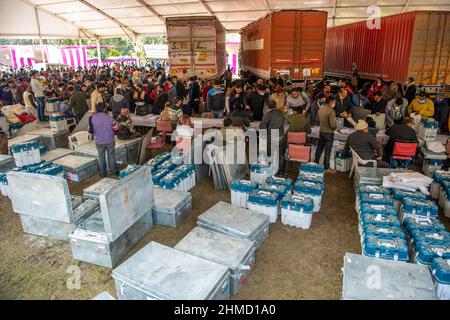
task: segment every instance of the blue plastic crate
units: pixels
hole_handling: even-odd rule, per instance
[[[160,184],[160,180],[172,171],[165,169],[160,169],[153,174],[152,175],[152,181],[154,185],[159,186]]]
[[[300,164],[300,172],[302,173],[306,173],[306,172],[319,174],[323,175],[325,171],[325,169],[323,165],[320,165],[313,162],[309,162],[311,163],[304,163]]]
[[[438,283],[450,285],[450,259],[434,258],[431,264],[431,270],[434,278]]]
[[[306,172],[301,172],[298,176],[297,181],[305,181],[317,183],[324,184],[324,177],[318,174]]]
[[[385,205],[394,206],[394,200],[392,196],[388,195],[373,193],[363,193],[361,194],[360,195],[360,203],[361,205],[366,203],[369,204],[374,204]]]
[[[285,209],[288,209],[293,211],[300,212],[302,208],[304,213],[311,213],[313,212],[314,204],[312,199],[308,197],[303,196],[299,196],[290,194],[286,194],[283,198],[281,202],[281,207]]]
[[[407,231],[407,232],[411,234],[414,230],[445,230],[445,227],[443,223],[439,220],[435,218],[430,217],[426,217],[416,216],[414,217],[407,217],[403,222],[404,227]]]
[[[364,239],[364,255],[374,257],[391,260],[405,261],[405,263],[409,259],[407,242],[401,238],[391,238],[381,237],[373,235],[367,235]]]
[[[263,164],[251,164],[250,169],[251,172],[264,174],[271,175],[273,174],[273,167],[269,165]]]
[[[364,193],[379,194],[388,195],[392,194],[390,190],[379,185],[361,184],[360,183],[357,187],[357,191],[360,195]]]
[[[133,165],[128,165],[127,168],[124,169],[119,172],[119,179],[122,179],[126,177],[132,173],[140,168],[142,166],[135,164],[131,164]]]
[[[236,181],[232,181],[230,188],[231,190],[239,192],[243,192],[248,193],[253,191],[257,189],[258,188],[258,184],[249,180],[234,180]]]
[[[433,259],[438,258],[450,259],[450,246],[447,244],[440,244],[429,242],[421,242],[416,244],[415,249],[415,257],[418,262],[425,265],[431,265]]]
[[[419,244],[422,242],[441,244],[450,244],[450,234],[447,232],[443,230],[413,230],[410,232],[411,242],[413,244]]]
[[[292,179],[288,178],[270,177],[268,177],[265,182],[268,184],[277,185],[282,185],[289,189],[289,191],[292,187],[292,183],[293,183]]]
[[[273,192],[277,194],[279,199],[281,199],[290,191],[286,186],[282,185],[277,185],[265,183],[258,187],[258,190],[265,191]]]
[[[278,206],[278,194],[273,192],[266,191],[260,190],[255,190],[249,194],[248,202],[264,206],[268,206],[270,207],[274,206]]]
[[[438,207],[433,201],[425,200],[426,201],[408,198],[404,198],[402,202],[402,211],[407,214],[412,215],[428,216],[435,217],[438,215]]]
[[[299,180],[295,183],[294,188],[294,192],[295,192],[314,195],[319,196],[323,194],[324,187],[322,183],[302,180]]]
[[[374,225],[386,227],[396,227],[400,228],[402,226],[398,217],[394,215],[376,214],[367,214],[362,216],[361,221],[361,222],[363,226],[370,225]]]
[[[362,217],[362,215],[371,214],[376,214],[393,215],[397,216],[397,213],[394,207],[390,205],[381,204],[377,204],[363,203],[360,207],[360,213]]]
[[[394,199],[401,202],[404,198],[409,198],[419,200],[425,200],[427,199],[426,196],[422,193],[418,191],[415,192],[411,192],[398,189],[392,189],[392,195]]]
[[[406,239],[406,237],[405,233],[401,227],[395,226],[386,227],[372,224],[368,224],[363,226],[363,233],[365,236],[370,235],[372,235],[380,237],[395,238],[399,238]]]
[[[450,172],[446,171],[445,171],[438,170],[433,172],[433,180],[439,183],[443,181],[447,181],[450,180]]]

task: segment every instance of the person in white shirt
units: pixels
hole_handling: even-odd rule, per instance
[[[40,122],[45,122],[45,99],[44,88],[40,82],[38,78],[38,74],[35,70],[32,74],[32,78],[30,82],[30,86],[32,91],[34,94],[36,101],[37,104],[38,118]]]

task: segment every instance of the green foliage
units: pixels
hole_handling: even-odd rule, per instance
[[[145,36],[140,38],[143,45],[148,44],[167,44],[167,37],[165,36]]]

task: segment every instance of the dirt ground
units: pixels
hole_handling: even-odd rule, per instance
[[[325,195],[323,199],[321,211],[313,216],[312,224],[309,231],[286,226],[279,222],[270,225],[270,236],[256,253],[256,266],[250,274],[246,284],[233,299],[339,299],[341,295],[342,280],[341,271],[345,252],[360,253],[360,248],[356,213],[354,207],[354,194],[352,183],[347,174],[326,175]],[[115,288],[110,269],[96,266],[73,260],[69,243],[23,234],[19,216],[13,213],[9,199],[0,196],[0,299],[90,299],[103,290],[115,295]],[[172,247],[196,225],[196,217],[219,201],[230,201],[230,191],[215,191],[211,178],[206,178],[192,190],[193,202],[193,213],[177,230],[156,225],[150,232],[129,254],[130,256],[150,241],[155,241]],[[81,289],[69,289],[67,283],[71,276],[70,272],[73,265],[79,266],[81,273]],[[97,181],[97,176],[84,182],[71,185],[71,193],[81,195],[84,188]],[[291,175],[294,179],[296,169],[291,166]]]

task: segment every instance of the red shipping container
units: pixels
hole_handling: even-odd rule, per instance
[[[273,12],[258,20],[249,24],[240,31],[241,39],[240,62],[241,70],[249,72],[261,78],[268,79],[275,76],[276,72],[284,74],[289,74],[292,80],[313,79],[323,79],[325,43],[327,20],[327,12],[317,11],[287,10],[285,11]]]
[[[356,63],[358,72],[363,79],[374,79],[380,77],[386,80],[392,80],[403,83],[411,76],[416,79],[416,83],[425,85],[450,84],[450,12],[416,11],[381,18],[381,29],[369,29],[367,20],[346,25],[329,28],[327,33],[325,63],[325,72],[326,76],[345,77],[351,77],[352,63]]]

